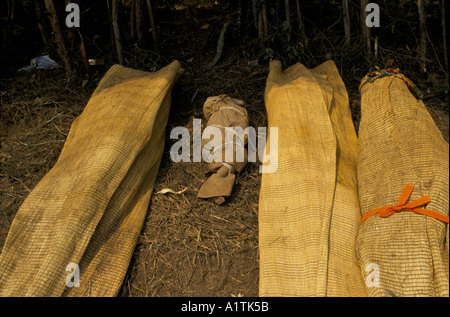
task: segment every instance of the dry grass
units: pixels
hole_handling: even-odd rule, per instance
[[[1,108],[0,159],[0,211],[0,247],[3,246],[7,233],[16,212],[28,194],[55,163],[64,144],[66,136],[75,117],[80,114],[88,99],[92,89],[77,89],[76,92],[64,85],[64,74],[55,72],[32,72],[13,79],[2,79]]]
[[[155,190],[169,187],[178,190],[187,187],[187,191],[180,195],[153,195],[145,226],[137,248],[134,263],[124,285],[124,295],[131,296],[224,296],[241,295],[257,296],[258,286],[258,276],[257,221],[257,200],[259,179],[251,165],[241,176],[233,197],[226,206],[218,206],[208,201],[204,201],[196,199],[196,193],[202,182],[202,170],[195,163],[173,164],[169,163],[162,167]]]
[[[167,187],[177,192],[186,188],[185,192],[179,195],[169,194],[156,194],[152,197],[144,229],[137,247],[134,260],[122,290],[122,296],[258,296],[258,264],[257,216],[260,181],[261,176],[258,172],[259,163],[249,163],[244,171],[238,176],[232,197],[223,205],[219,206],[209,201],[196,198],[197,192],[205,179],[206,163],[174,163],[170,161],[168,151],[175,140],[166,138],[166,150],[155,186],[155,192]],[[255,89],[255,85],[264,87],[265,77],[257,73],[250,79],[243,75],[238,66],[232,66],[212,73],[203,77],[188,74],[182,78],[174,92],[172,112],[167,131],[178,125],[186,126],[192,135],[193,118],[202,119],[202,105],[208,96],[224,93],[246,101],[251,125],[255,127],[266,126],[266,120],[263,101],[263,91]]]

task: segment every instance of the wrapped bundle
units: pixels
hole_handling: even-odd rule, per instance
[[[248,133],[244,133],[248,127],[249,123],[248,115],[246,109],[242,107],[246,104],[244,101],[228,97],[227,95],[218,95],[220,96],[209,97],[204,104],[203,108],[204,116],[207,121],[207,126],[204,133],[206,136],[202,140],[202,150],[209,162],[207,174],[208,178],[201,187],[198,193],[198,198],[215,198],[215,202],[218,204],[224,203],[226,197],[230,197],[234,186],[236,175],[234,174],[241,172],[247,164],[247,151],[245,147],[248,139]],[[215,131],[210,128],[216,129],[216,133],[209,133]]]
[[[270,65],[265,94],[269,128],[278,127],[278,145],[274,147],[269,136],[266,148],[278,148],[278,167],[276,171],[263,174],[259,202],[260,296],[367,296],[366,290],[356,255],[356,239],[361,218],[358,201],[357,186],[357,138],[351,116],[346,88],[334,63],[330,61],[310,70],[299,63],[283,71],[279,61],[273,61]]]
[[[448,227],[449,195],[449,148],[423,103],[413,95],[417,90],[411,82],[397,71],[390,69],[369,74],[362,82],[361,93],[361,121],[359,131],[359,148],[358,171],[359,199],[363,216],[357,242],[357,250],[362,272],[365,277],[368,293],[371,296],[449,296],[449,273],[448,251],[449,231]]]
[[[14,218],[0,257],[0,296],[115,296],[120,289],[143,224],[164,148],[164,136],[169,114],[171,88],[183,72],[177,60],[154,74],[114,65],[105,75],[94,92],[82,114],[74,121],[63,149],[55,165],[36,186],[26,199]]]

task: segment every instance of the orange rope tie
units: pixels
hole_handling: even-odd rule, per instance
[[[361,222],[363,222],[370,217],[378,213],[380,217],[387,217],[399,211],[405,210],[410,211],[428,216],[440,220],[444,222],[449,223],[449,217],[441,214],[432,210],[426,209],[421,209],[415,208],[425,204],[429,203],[431,200],[429,196],[424,196],[418,199],[407,204],[406,203],[410,196],[415,186],[407,184],[404,189],[397,203],[397,205],[393,206],[391,205],[375,209],[367,213],[362,216]]]

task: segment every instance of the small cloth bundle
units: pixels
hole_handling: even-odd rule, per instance
[[[248,114],[244,107],[245,101],[232,98],[226,95],[218,95],[220,96],[209,97],[204,104],[203,109],[204,115],[208,122],[204,134],[208,135],[209,132],[213,132],[210,137],[202,138],[202,150],[204,154],[208,152],[209,163],[207,175],[209,177],[202,185],[198,193],[198,198],[216,198],[216,203],[220,204],[224,202],[224,197],[230,197],[235,181],[235,174],[241,172],[246,165],[248,160],[247,153],[245,146],[248,139],[248,134],[244,133],[248,127],[249,123]]]

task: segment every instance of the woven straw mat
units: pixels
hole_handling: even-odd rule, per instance
[[[62,151],[56,163],[28,196],[14,218],[0,257],[0,296],[115,296],[119,291],[128,267],[145,218],[150,198],[164,148],[164,136],[169,113],[171,89],[183,71],[178,60],[153,74],[115,65],[106,73],[91,97],[83,112],[73,123]],[[74,272],[77,266],[80,276],[78,284],[66,284],[66,278]]]
[[[358,170],[359,197],[362,215],[377,208],[396,204],[405,185],[409,184],[415,186],[409,201],[428,195],[431,199],[426,208],[447,216],[449,209],[449,145],[443,138],[423,103],[412,95],[405,83],[399,78],[391,76],[378,79],[363,86],[361,90],[361,119],[359,131],[359,147]],[[408,211],[401,211],[383,219],[377,215],[373,215],[362,223],[357,240],[357,250],[362,272],[369,285],[367,289],[369,296],[449,296],[449,271],[448,252],[449,228],[445,222],[423,215]]]
[[[357,138],[351,116],[346,88],[333,61],[328,61],[313,69],[307,69],[304,65],[295,64],[282,72],[280,61],[272,61],[265,91],[265,98],[269,128],[278,128],[278,167],[274,173],[263,173],[260,195],[259,209],[260,287],[260,296],[367,296],[366,289],[356,255],[356,239],[361,218],[357,190]],[[276,146],[270,143],[270,134],[266,149],[275,150]]]

